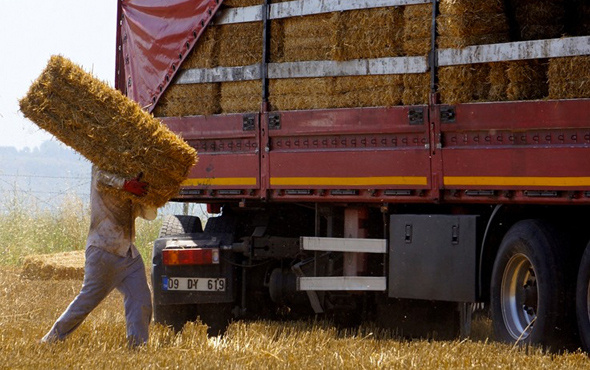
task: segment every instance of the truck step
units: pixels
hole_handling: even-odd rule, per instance
[[[352,238],[340,238],[318,237],[301,237],[301,249],[309,251],[347,252],[366,253],[379,253],[383,254],[387,252],[387,243],[386,239],[374,239]]]

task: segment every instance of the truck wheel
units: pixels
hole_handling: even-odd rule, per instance
[[[153,315],[154,313],[154,322],[167,326],[172,327],[175,332],[181,331],[186,322],[193,321],[196,317],[196,305],[184,305],[154,305]]]
[[[563,331],[566,323],[566,287],[561,253],[563,249],[560,241],[550,225],[538,220],[524,220],[513,225],[503,238],[493,268],[491,288],[491,310],[495,339],[506,342],[524,342],[551,345],[558,345],[560,335],[567,336]]]
[[[588,352],[590,349],[590,243],[589,243],[582,257],[577,277],[576,302],[576,310],[579,333],[583,349]]]
[[[197,304],[196,306],[197,316],[202,322],[208,326],[208,334],[211,336],[215,336],[224,334],[231,319],[231,315],[232,303],[210,303],[208,304]]]
[[[167,236],[183,234],[188,234],[193,233],[202,232],[202,227],[201,222],[199,218],[195,216],[181,215],[166,215],[163,220],[161,230],[160,228],[159,238]]]

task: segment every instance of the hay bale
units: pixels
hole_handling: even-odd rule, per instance
[[[442,102],[446,104],[453,104],[478,101],[483,101],[488,99],[490,87],[488,77],[490,72],[490,68],[488,64],[475,64],[471,65],[466,65],[443,67],[439,68],[439,90]]]
[[[150,114],[142,110],[140,106],[106,84],[98,80],[64,57],[53,56],[39,78],[33,83],[25,97],[20,100],[20,108],[24,115],[38,125],[81,154],[101,169],[129,178],[135,176],[140,172],[144,172],[144,180],[150,183],[148,194],[140,198],[123,191],[117,191],[120,195],[146,205],[160,207],[177,194],[180,188],[180,184],[187,176],[190,169],[196,162],[196,151]]]
[[[271,106],[271,110],[292,110],[315,109],[329,108],[333,107],[334,83],[334,78],[330,77],[324,77],[320,78],[283,79],[269,80],[269,101]]]
[[[52,254],[36,255],[30,255],[26,257],[23,262],[23,268],[21,272],[21,278],[36,280],[67,280],[69,279],[82,280],[84,276],[85,251],[79,251],[65,252]]]
[[[422,4],[420,5],[412,5],[404,6],[403,48],[405,55],[412,56],[427,56],[431,49],[431,43],[432,5],[428,4]]]
[[[334,60],[338,38],[338,30],[340,13],[335,12],[333,13],[319,14],[300,17],[292,17],[281,20],[283,33],[283,61],[286,62],[315,60]]]
[[[389,7],[387,8],[378,8],[347,11],[341,13],[338,19],[339,25],[335,59],[340,60],[365,59],[372,58],[393,57],[403,55],[403,25],[404,21],[403,12],[403,8],[395,7]]]
[[[181,69],[202,68],[212,68],[217,66],[216,51],[216,46],[218,42],[218,27],[212,26],[208,26],[199,38],[197,42],[185,59],[180,67]]]
[[[224,0],[223,3],[224,6],[229,8],[242,7],[253,6],[257,5],[261,5],[265,2],[262,0]]]
[[[519,100],[542,99],[548,95],[547,72],[547,60],[533,60],[531,61],[518,61],[508,63],[507,75],[510,81],[507,90],[507,95],[509,100]]]
[[[247,23],[229,24],[219,26],[219,41],[217,44],[217,61],[219,66],[226,66],[230,67],[237,66],[245,66],[260,63],[262,58],[262,38],[263,26],[261,22],[251,22]]]
[[[227,82],[221,83],[221,95],[220,104],[222,113],[258,112],[260,110],[262,98],[262,84],[260,80],[256,80],[252,81],[245,81]]]
[[[565,25],[565,0],[546,0],[542,1],[534,0],[508,0],[511,7],[511,12],[512,22],[519,40],[529,40],[553,38],[560,37],[564,31]]]
[[[579,57],[559,58],[550,59],[548,70],[549,88],[549,98],[556,99],[590,98],[590,56],[577,56]]]
[[[508,86],[510,81],[507,74],[508,63],[492,63],[488,64],[490,71],[488,76],[489,90],[488,100],[493,101],[504,101],[508,99],[507,92]]]
[[[473,0],[440,0],[440,15],[437,19],[437,29],[440,35],[438,39],[438,46],[442,48],[463,48],[468,46],[504,42],[509,41],[509,34],[508,21],[504,11],[504,4],[502,0],[479,1]],[[475,64],[458,66],[444,67],[439,70],[439,89],[443,103],[452,104],[488,100],[491,92],[490,75],[491,68],[489,64]],[[495,100],[506,95],[499,92],[497,85],[494,92]]]
[[[356,76],[336,77],[334,83],[334,91],[333,106],[340,108],[365,107],[388,106],[393,106],[401,104],[404,88],[402,75],[376,75],[374,76]]]
[[[428,104],[430,91],[430,73],[422,73],[420,74],[407,74],[403,75],[404,90],[402,97],[402,101],[404,105],[411,105]]]
[[[154,114],[159,117],[177,117],[199,115],[208,115],[220,113],[221,109],[219,104],[220,88],[220,83],[204,83],[200,84],[171,84],[161,97],[155,110]]]

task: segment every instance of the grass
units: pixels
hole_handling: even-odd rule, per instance
[[[31,280],[21,278],[21,260],[24,255],[82,249],[87,231],[89,210],[73,198],[51,213],[24,202],[19,198],[11,201],[0,216],[0,234],[2,257],[0,275],[0,368],[22,369],[35,368],[105,368],[156,369],[191,368],[214,369],[300,369],[349,369],[372,368],[416,369],[433,368],[441,369],[490,368],[537,369],[590,368],[589,356],[582,352],[552,354],[535,347],[516,347],[487,340],[485,322],[473,323],[479,333],[471,339],[448,341],[406,340],[368,324],[355,330],[341,331],[325,321],[251,322],[239,321],[232,323],[223,337],[207,337],[206,326],[200,323],[189,323],[180,334],[157,324],[152,325],[148,345],[136,351],[126,349],[124,309],[121,294],[115,291],[98,307],[65,342],[49,345],[38,342],[79,291],[81,280]],[[157,236],[160,221],[150,222],[138,221],[137,242],[145,260],[149,260],[151,243]]]
[[[43,254],[81,250],[85,248],[90,221],[90,212],[89,205],[83,203],[75,194],[65,198],[61,204],[54,208],[43,207],[37,204],[34,198],[15,193],[4,197],[0,201],[0,264],[15,266],[20,265],[25,256],[33,254]],[[137,218],[136,225],[136,244],[145,260],[150,258],[153,241],[157,238],[161,223],[161,217],[150,222]]]

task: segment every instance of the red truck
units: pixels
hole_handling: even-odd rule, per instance
[[[508,342],[526,342],[557,346],[580,340],[586,350],[590,344],[590,230],[590,103],[589,96],[491,101],[480,98],[456,102],[444,97],[451,68],[469,66],[468,72],[485,65],[574,59],[587,63],[590,56],[590,36],[582,33],[544,39],[496,42],[441,49],[441,20],[448,2],[424,0],[334,1],[324,0],[252,1],[229,8],[219,0],[123,1],[119,1],[117,44],[116,87],[150,111],[198,150],[199,159],[175,201],[207,204],[209,212],[221,214],[208,219],[203,229],[197,216],[182,215],[165,218],[160,237],[153,245],[154,320],[180,329],[185,322],[199,317],[217,334],[230,320],[244,318],[295,318],[321,314],[347,325],[370,319],[405,334],[443,338],[468,334],[473,307],[489,307],[496,339]],[[343,25],[334,33],[342,51],[375,46],[381,38],[351,44],[339,41],[356,16],[369,19],[349,33],[364,37],[362,29],[390,10],[393,18],[418,7],[426,7],[427,52],[419,56],[410,54],[331,59],[286,57],[288,50],[296,56],[320,50],[302,46],[311,35],[320,39],[326,31],[315,31],[338,18]],[[350,90],[327,103],[322,100],[351,76],[366,78],[353,81],[351,90],[368,78],[391,78],[357,93],[349,104]],[[419,100],[384,101],[395,85],[408,92],[405,76],[422,76]],[[589,85],[589,69],[575,61],[574,72],[565,79]],[[254,54],[240,53],[245,62],[227,56],[251,41],[257,44]],[[253,102],[244,108],[231,108],[240,92]],[[194,112],[188,109],[208,98],[212,108]],[[256,32],[245,38],[238,30],[236,25],[255,27]],[[189,59],[208,53],[213,56],[189,67]],[[316,19],[302,32],[292,24]],[[294,95],[278,96],[289,81]],[[385,23],[388,32],[401,32],[397,24]],[[230,47],[221,45],[231,37],[241,38]],[[365,94],[375,93],[376,100],[367,103]],[[277,45],[282,43],[284,55],[278,57]],[[217,28],[217,37],[206,34]]]

